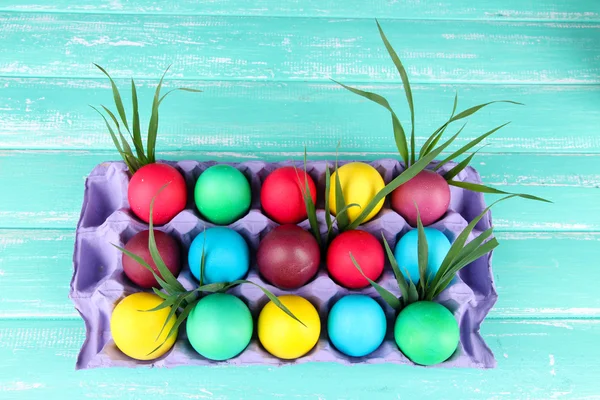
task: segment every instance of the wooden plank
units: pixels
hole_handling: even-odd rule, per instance
[[[508,191],[529,193],[551,199],[554,205],[519,199],[499,204],[494,210],[494,220],[497,228],[503,230],[600,231],[600,192],[597,188],[600,183],[598,156],[564,156],[517,154],[480,154],[474,164],[487,184],[496,185]],[[4,151],[0,154],[0,187],[22,189],[5,191],[0,198],[0,228],[74,228],[78,220],[82,202],[84,179],[95,165],[105,161],[117,159],[116,152]],[[208,152],[174,153],[159,153],[159,157],[175,160],[188,159],[204,159],[236,161],[247,159],[279,160],[284,159],[301,159],[301,153],[215,153]],[[343,153],[342,157],[348,159],[375,159],[394,156],[393,154],[371,153]],[[321,153],[311,158],[322,158],[333,159],[335,154]],[[498,196],[487,196],[487,202]]]
[[[97,72],[90,63],[95,62],[108,66],[117,77],[156,77],[168,64],[173,64],[172,76],[185,79],[284,80],[318,81],[333,78],[344,81],[385,81],[398,80],[398,75],[382,44],[373,21],[364,19],[293,18],[261,17],[257,18],[206,16],[177,16],[94,14],[51,14],[2,12],[0,16],[0,74],[4,76],[63,77],[98,77]],[[600,43],[597,39],[600,25],[586,22],[564,23],[420,20],[384,20],[383,24],[391,42],[395,44],[414,82],[579,83],[597,84],[600,80],[600,66],[595,62],[600,56]]]
[[[477,19],[550,20],[587,21],[600,19],[600,7],[597,3],[584,0],[546,0],[542,2],[524,2],[520,0],[479,0],[475,8],[470,0],[444,0],[432,2],[416,1],[384,2],[373,0],[366,1],[356,0],[341,1],[331,0],[307,0],[300,3],[292,0],[275,1],[271,0],[256,0],[251,3],[241,0],[213,0],[209,2],[198,2],[194,0],[182,0],[175,2],[167,2],[156,0],[115,1],[111,0],[83,0],[75,2],[68,0],[49,1],[29,1],[25,4],[17,0],[4,0],[0,5],[0,10],[27,11],[102,13],[145,13],[199,15],[285,16],[300,17],[339,17],[417,19]]]
[[[300,151],[306,143],[311,152],[333,152],[339,140],[344,151],[396,152],[388,111],[347,91],[334,83],[312,84],[308,83],[246,82],[217,81],[213,82],[168,81],[164,90],[177,86],[192,87],[204,90],[201,94],[182,93],[172,95],[161,109],[160,147],[165,151],[223,149],[233,152],[280,151]],[[600,97],[600,85],[471,85],[415,84],[413,88],[416,107],[417,140],[419,145],[449,117],[455,93],[459,93],[459,110],[493,100],[506,99],[522,102],[525,106],[502,104],[491,106],[472,116],[453,149],[457,149],[493,127],[508,121],[513,123],[492,136],[487,142],[486,152],[513,152],[600,153],[600,108],[596,106]],[[88,105],[107,105],[114,109],[112,95],[107,79],[0,78],[0,149],[112,149],[113,145],[102,120]],[[406,103],[399,84],[368,84],[359,87],[385,95],[392,103],[408,130],[410,122]],[[143,127],[147,123],[156,81],[137,81]],[[118,80],[125,102],[129,110],[130,82]],[[562,111],[555,112],[558,103]],[[454,131],[461,126],[457,122]]]
[[[516,318],[520,317],[539,318],[575,318],[600,316],[600,299],[596,294],[596,286],[600,278],[600,270],[592,260],[600,259],[600,233],[500,232],[497,236],[501,244],[494,254],[493,269],[499,295],[499,299],[489,318]],[[72,261],[74,234],[73,230],[0,230],[0,294],[0,318],[78,318],[77,314],[67,294],[72,273]],[[564,282],[577,282],[569,286]]]
[[[178,398],[243,399],[254,400],[289,398],[306,399],[379,399],[402,398],[437,399],[442,398],[547,399],[565,396],[578,399],[597,398],[597,370],[600,347],[596,343],[600,333],[600,320],[497,320],[484,322],[482,329],[483,335],[498,359],[498,367],[494,370],[422,368],[381,364],[349,367],[325,363],[314,363],[282,368],[260,367],[210,367],[163,369],[144,368],[135,370],[107,369],[74,372],[76,353],[84,338],[83,324],[78,321],[31,321],[1,321],[0,326],[0,390],[4,398],[19,399],[63,398],[66,392],[73,398],[138,398],[151,399]]]

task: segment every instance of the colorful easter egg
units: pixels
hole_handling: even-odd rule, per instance
[[[264,181],[261,188],[261,202],[262,208],[266,215],[275,221],[281,224],[295,224],[307,218],[307,213],[304,198],[307,182],[309,192],[314,204],[316,201],[316,187],[312,178],[301,169],[290,166],[285,166],[277,169],[270,173]]]
[[[201,174],[196,183],[194,193],[195,203],[201,215],[211,222],[221,225],[226,225],[232,223],[246,214],[251,204],[251,190],[249,182],[242,172],[230,165],[213,165],[207,169]]]
[[[164,300],[153,293],[140,292],[129,295],[120,301],[114,309],[110,321],[111,334],[116,346],[126,355],[137,360],[153,360],[165,354],[174,344],[177,336],[177,332],[167,339],[169,333],[176,321],[175,315],[167,321],[171,307],[167,307],[156,311],[148,311],[160,305]]]
[[[383,178],[375,168],[365,163],[359,162],[352,162],[339,167],[331,176],[329,196],[329,207],[331,212],[335,215],[337,211],[336,206],[335,184],[338,173],[345,204],[357,204],[361,207],[350,207],[347,212],[350,222],[354,221],[376,195],[380,191],[384,188],[385,184]],[[379,212],[383,205],[385,199],[381,199],[373,210],[368,215],[363,222],[369,221]]]
[[[251,313],[245,303],[233,295],[222,293],[215,293],[202,298],[194,307],[187,318],[186,327],[187,336],[193,348],[202,356],[209,359],[219,361],[230,359],[241,353],[248,345],[251,339],[253,331],[253,321]]]
[[[418,264],[418,229],[413,229],[404,234],[397,244],[394,250],[394,254],[400,269],[404,276],[416,284],[420,279]],[[425,227],[424,230],[427,241],[428,247],[427,275],[429,280],[432,280],[439,269],[451,246],[451,244],[447,237],[441,232],[433,228]]]
[[[296,225],[288,224],[278,226],[269,232],[260,242],[257,253],[257,263],[260,273],[268,282],[282,289],[294,289],[304,285],[315,276],[318,270],[320,261],[320,250],[316,239],[308,232]]]
[[[414,227],[417,225],[417,207],[424,226],[430,225],[440,219],[447,212],[450,202],[450,192],[449,185],[443,177],[435,172],[428,170],[423,170],[414,177],[394,190],[391,195],[391,205],[394,210],[404,217],[407,222]]]
[[[330,243],[327,254],[327,268],[332,278],[341,285],[347,288],[354,289],[358,289],[366,287],[370,284],[368,281],[355,266],[350,256],[350,252],[361,268],[365,276],[372,280],[377,280],[383,271],[385,261],[383,247],[373,235],[367,232],[360,230],[350,230],[340,234]]]
[[[185,181],[183,177],[177,169],[169,165],[160,163],[154,163],[143,166],[134,173],[130,180],[128,187],[128,199],[130,207],[133,213],[143,221],[148,223],[150,218],[150,206],[153,198],[156,196],[154,204],[152,217],[154,224],[159,225],[167,223],[185,208],[187,199],[187,190]]]
[[[343,297],[334,304],[329,313],[327,326],[329,339],[336,348],[341,352],[349,356],[356,357],[363,357],[373,352],[380,346],[384,339],[386,332],[387,325],[384,312],[380,305],[370,297],[362,295],[349,295]]]
[[[180,247],[175,239],[162,231],[154,230],[155,241],[157,249],[162,259],[169,270],[176,278],[181,270],[180,253]],[[143,288],[160,287],[153,274],[147,268],[124,253],[123,252],[122,259],[123,271],[130,280],[137,285]],[[162,277],[157,268],[153,260],[149,250],[149,230],[145,230],[136,234],[128,241],[124,247],[125,249],[143,259],[152,269],[158,276]]]
[[[293,295],[278,296],[279,301],[303,323],[301,323],[294,319],[283,311],[272,301],[266,304],[260,313],[258,320],[258,336],[261,343],[268,352],[276,357],[283,359],[295,359],[301,357],[310,351],[316,344],[320,335],[321,325],[318,313],[314,306],[307,300],[299,296]]]
[[[234,230],[224,227],[212,227],[198,234],[191,244],[188,255],[188,261],[190,270],[195,278],[199,281],[201,267],[202,253],[205,253],[204,277],[203,282],[206,284],[211,283],[230,282],[244,278],[248,271],[250,260],[248,245],[242,236]]]
[[[403,309],[398,316],[395,324],[394,331],[395,340],[401,351],[415,363],[423,365],[432,365],[440,363],[448,359],[455,351],[458,345],[460,334],[458,324],[452,313],[445,307],[437,303],[426,301],[421,301],[412,304]]]

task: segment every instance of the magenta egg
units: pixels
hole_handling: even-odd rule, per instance
[[[162,231],[154,230],[154,233],[157,249],[162,259],[171,273],[176,277],[179,273],[181,268],[180,253],[180,247],[175,239]],[[123,253],[122,258],[123,269],[126,276],[135,284],[143,288],[160,287],[152,272],[129,256]],[[157,268],[153,260],[149,250],[149,230],[144,230],[135,235],[128,241],[124,247],[126,250],[142,258],[153,270],[157,275],[162,277]]]
[[[257,252],[257,265],[262,276],[270,283],[282,289],[294,289],[302,286],[315,276],[318,270],[320,261],[320,250],[316,239],[308,232],[294,224],[285,224],[277,227],[271,231],[261,240]]]
[[[417,206],[419,211],[423,225],[429,225],[440,219],[447,212],[450,202],[450,191],[449,186],[445,179],[440,175],[432,171],[427,170],[423,170],[414,177],[394,190],[391,196],[391,207],[403,217],[412,226],[417,226]]]

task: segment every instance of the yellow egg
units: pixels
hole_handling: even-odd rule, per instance
[[[353,162],[344,165],[338,168],[340,182],[344,196],[345,204],[357,203],[360,207],[352,207],[348,209],[348,215],[350,222],[353,222],[379,191],[383,189],[385,185],[383,178],[375,168],[367,164],[360,162]],[[329,199],[329,208],[332,213],[336,214],[336,193],[335,189],[336,171],[331,175]],[[368,215],[363,222],[369,221],[379,212],[383,205],[385,199],[382,199]]]
[[[316,344],[320,334],[321,324],[316,308],[307,300],[297,295],[284,295],[278,297],[281,303],[289,309],[305,326],[288,315],[271,301],[262,309],[258,319],[258,336],[261,343],[268,352],[281,359],[294,359],[302,356],[309,352]]]
[[[127,296],[117,304],[112,314],[110,322],[111,333],[116,346],[127,356],[140,360],[152,360],[165,354],[173,345],[176,339],[176,333],[165,341],[176,320],[173,315],[159,337],[157,337],[170,312],[170,306],[156,311],[147,311],[161,304],[164,300],[155,294],[142,292]]]

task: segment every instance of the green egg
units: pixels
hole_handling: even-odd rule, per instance
[[[440,363],[448,359],[455,351],[459,342],[459,329],[458,324],[452,313],[446,308],[438,303],[426,301],[420,301],[410,305],[401,311],[396,320],[394,331],[395,340],[401,351],[410,359],[417,364],[426,365],[432,365]]]
[[[242,172],[232,166],[226,165],[214,165],[203,172],[198,179],[195,186],[194,195],[196,205],[201,214],[211,222],[221,225],[230,224],[247,213],[251,203],[251,190],[249,182]]]
[[[215,293],[202,298],[191,311],[187,319],[186,328],[188,339],[193,348],[202,356],[209,359],[219,361],[230,359],[241,353],[248,345],[251,339],[253,331],[253,321],[251,313],[245,303],[233,295],[220,293]]]

